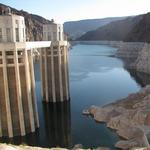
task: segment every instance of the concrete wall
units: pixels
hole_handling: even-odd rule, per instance
[[[43,92],[42,90],[43,96],[43,100],[47,102],[57,102],[62,101],[69,100],[69,85],[68,66],[68,49],[66,43],[67,42],[52,42],[52,43],[51,47],[46,49],[42,49],[40,53],[41,72],[42,82],[42,86]]]
[[[0,42],[25,42],[26,40],[25,26],[24,17],[15,15],[0,15],[0,28],[2,32],[2,38]],[[19,37],[19,41],[17,41],[16,36],[16,28],[18,29]],[[7,37],[7,31],[10,30],[10,32]]]
[[[63,26],[60,24],[50,23],[52,24],[47,24],[43,25],[43,40],[52,41],[63,41],[64,39]]]
[[[33,132],[34,132],[37,127],[39,127],[38,117],[37,110],[36,102],[35,87],[35,83],[33,71],[33,64],[32,58],[31,51],[27,51],[24,46],[24,48],[17,48],[17,44],[13,43],[8,45],[9,44],[0,44],[0,98],[0,137],[5,136],[11,137],[19,135],[23,136],[28,133]],[[11,50],[6,48],[11,47]]]

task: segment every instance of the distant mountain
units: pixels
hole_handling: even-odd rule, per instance
[[[135,42],[139,41],[142,42],[146,42],[150,43],[150,13],[148,13],[144,15],[143,16],[139,23],[135,25],[135,26],[127,36],[124,40],[125,41],[130,41]]]
[[[51,21],[48,20],[40,16],[32,14],[29,14],[29,13],[22,10],[20,10],[20,11],[16,9],[6,5],[0,3],[0,14],[1,14],[3,10],[4,12],[7,7],[11,8],[11,12],[14,14],[15,14],[19,15],[24,16],[25,19],[26,29],[27,40],[31,41],[35,41],[42,40],[43,29],[42,29],[43,24],[51,22]]]
[[[87,33],[83,35],[79,38],[76,40],[86,40],[84,41],[89,40],[110,40],[119,41],[124,40],[127,35],[132,31],[135,26],[136,25],[140,22],[143,17],[143,15],[138,15],[140,16],[130,17],[129,17],[123,20],[115,21],[112,22],[95,30],[87,32]]]
[[[113,21],[122,20],[126,18],[124,17],[111,17],[111,18],[95,19],[91,19],[85,20],[75,21],[65,22],[64,25],[64,29],[65,33],[67,33],[70,38],[75,39],[79,37],[89,31],[94,30],[109,23]]]

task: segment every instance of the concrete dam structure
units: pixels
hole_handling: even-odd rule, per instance
[[[68,78],[67,52],[67,42],[63,41],[63,39],[57,41],[57,31],[59,35],[63,37],[63,32],[61,33],[54,29],[53,33],[56,40],[51,40],[45,39],[47,41],[27,42],[26,43],[25,24],[24,17],[11,14],[9,7],[8,9],[4,14],[0,15],[0,137],[6,136],[11,138],[15,136],[23,136],[29,133],[34,132],[39,126],[39,122],[37,106],[36,97],[35,85],[34,70],[33,58],[32,54],[34,49],[40,49],[41,56],[41,68],[43,99],[47,102],[65,101],[69,99]],[[55,56],[56,50],[58,54],[57,57],[57,63]],[[53,23],[49,25],[49,26],[53,26]],[[50,33],[48,33],[50,39]],[[49,57],[50,52],[51,56]]]
[[[40,56],[41,72],[42,84],[42,88],[43,100],[47,102],[57,102],[61,101],[62,102],[66,100],[69,100],[69,90],[68,63],[68,52],[67,41],[64,41],[63,32],[63,26],[58,24],[52,23],[52,25],[50,25],[48,24],[43,26],[43,40],[46,41],[48,40],[52,41],[51,47],[45,49],[40,51]]]

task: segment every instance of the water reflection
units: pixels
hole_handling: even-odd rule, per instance
[[[93,46],[87,45],[78,45],[74,47],[73,48],[70,52],[70,60],[69,60],[71,65],[69,69],[71,70],[70,75],[71,82],[72,81],[81,81],[86,79],[90,76],[91,72],[94,73],[106,73],[113,69],[118,68],[122,68],[123,66],[122,60],[111,57],[108,57],[108,53],[110,56],[110,54],[112,55],[115,53],[116,49],[111,47],[105,46],[91,45]]]
[[[39,137],[38,139],[39,135],[39,130],[37,129],[35,133],[31,133],[26,135],[27,136],[20,137],[22,136],[18,136],[11,138],[6,137],[0,138],[0,142],[5,143],[9,143],[17,145],[23,144],[24,145],[37,146],[39,142]]]
[[[25,136],[23,137],[19,136],[9,139],[11,138],[5,138],[7,137],[0,138],[0,142],[5,143],[9,143],[17,145],[23,144],[24,145],[36,146],[47,147],[62,147],[71,148],[72,144],[71,139],[71,119],[70,106],[70,102],[67,101],[67,102],[52,104],[54,103],[41,103],[43,106],[43,110],[44,112],[43,117],[45,126],[44,129],[45,131],[43,135],[40,130],[41,130],[42,126],[38,129],[37,129],[35,133],[32,133]],[[43,140],[44,138],[44,142]]]
[[[48,142],[51,147],[58,147],[56,146],[62,147],[66,147],[70,148],[71,146],[71,121],[70,106],[70,102],[67,101],[67,102],[52,103],[46,104],[48,103],[43,103],[43,108],[45,120],[45,125],[46,135]]]

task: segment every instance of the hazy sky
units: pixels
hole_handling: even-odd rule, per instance
[[[135,15],[150,12],[150,0],[0,0],[0,3],[6,4],[11,6],[20,10],[21,9],[28,11],[28,12],[40,15],[48,19],[55,18],[53,19],[57,21],[55,22],[61,22],[73,20],[89,19],[98,18],[110,17],[119,16],[124,16]]]

